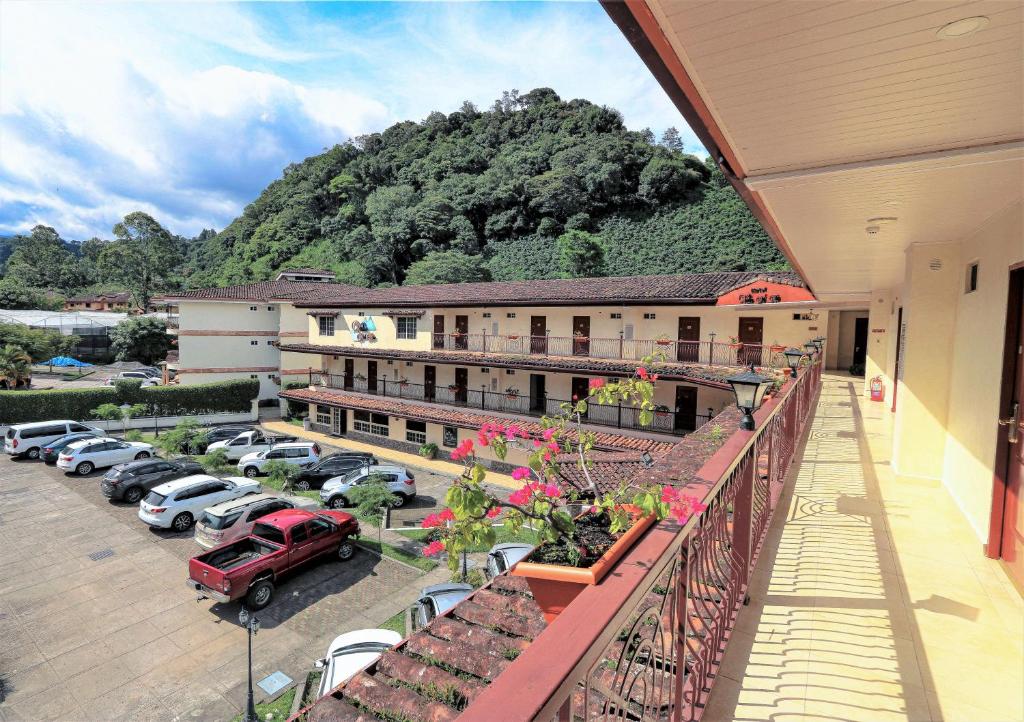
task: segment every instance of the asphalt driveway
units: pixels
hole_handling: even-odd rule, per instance
[[[111,503],[99,493],[98,473],[86,478],[68,477],[51,466],[1,457],[0,462],[0,650],[0,720],[218,720],[228,720],[242,709],[245,699],[245,634],[237,623],[238,605],[196,601],[194,593],[185,586],[186,560],[198,551],[190,532],[183,534],[151,530],[136,517],[137,507]],[[324,561],[282,583],[271,606],[258,614],[263,625],[254,642],[255,680],[279,670],[298,681],[338,633],[377,625],[414,602],[421,587],[447,578],[444,568],[423,576],[411,567],[361,551],[348,563]],[[419,475],[430,497],[437,493],[441,480]]]

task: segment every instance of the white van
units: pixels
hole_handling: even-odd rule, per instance
[[[53,420],[12,425],[6,432],[4,443],[4,453],[17,457],[26,457],[32,459],[38,459],[43,448],[60,437],[70,433],[86,432],[93,433],[99,436],[104,436],[106,432],[94,427],[70,420]]]

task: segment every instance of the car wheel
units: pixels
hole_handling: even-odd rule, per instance
[[[125,491],[123,499],[127,503],[134,504],[139,502],[143,495],[143,490],[139,487],[131,487]]]
[[[347,505],[347,500],[342,496],[336,496],[329,499],[328,503],[328,507],[332,509],[344,509]]]
[[[407,497],[403,494],[399,493],[395,493],[394,496],[395,500],[391,508],[400,508],[404,506],[408,501]]]
[[[301,480],[294,482],[294,489],[300,491],[308,491],[310,488],[310,483],[306,480]]]
[[[151,455],[150,453],[145,451],[141,451],[135,456],[135,460],[140,460],[149,458]]]
[[[249,466],[245,468],[244,473],[245,477],[250,478],[256,478],[259,474],[259,469],[254,466]]]
[[[37,447],[33,447],[25,452],[25,456],[29,459],[36,460],[40,458],[40,449]]]
[[[82,462],[76,466],[75,471],[78,475],[86,475],[92,472],[94,468],[93,462]]]
[[[355,552],[355,545],[350,541],[346,540],[341,543],[337,552],[337,556],[340,561],[346,561],[352,558]]]
[[[193,525],[194,521],[193,516],[187,512],[183,512],[174,517],[172,524],[173,529],[178,532],[185,532]]]
[[[272,599],[274,586],[272,582],[267,579],[263,579],[256,582],[251,586],[246,596],[246,606],[251,610],[260,610],[267,606]]]

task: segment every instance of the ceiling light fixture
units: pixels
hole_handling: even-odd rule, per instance
[[[985,28],[990,22],[988,17],[984,16],[974,16],[951,22],[938,29],[937,36],[941,39],[958,39],[968,37]]]
[[[899,219],[894,216],[888,216],[886,217],[878,217],[868,218],[866,222],[872,225],[885,225],[889,224],[894,223]]]
[[[876,225],[871,225],[866,227],[867,234],[872,235],[876,235],[881,231],[880,226]]]

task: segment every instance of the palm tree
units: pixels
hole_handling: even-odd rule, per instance
[[[20,346],[8,345],[0,349],[0,388],[8,388],[13,389],[28,384],[31,374],[31,358]]]

